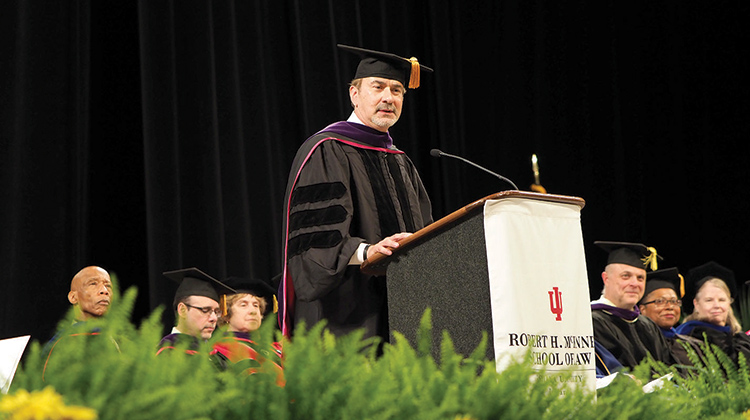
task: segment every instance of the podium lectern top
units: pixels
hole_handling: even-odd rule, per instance
[[[385,275],[387,267],[394,258],[398,258],[398,255],[426,239],[435,235],[482,208],[486,201],[513,198],[519,198],[576,205],[581,209],[585,206],[585,202],[582,198],[569,196],[546,194],[514,190],[509,190],[492,194],[471,203],[461,208],[418,231],[401,241],[398,249],[394,250],[393,255],[389,256],[380,253],[376,254],[361,265],[362,272],[372,275]]]

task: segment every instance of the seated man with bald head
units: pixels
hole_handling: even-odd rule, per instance
[[[44,367],[42,376],[44,380],[50,369],[54,370],[55,366],[62,363],[55,363],[53,356],[54,351],[59,349],[67,344],[72,344],[71,339],[84,339],[88,337],[97,336],[101,333],[99,327],[91,325],[87,322],[104,316],[109,309],[112,299],[112,283],[109,273],[103,268],[96,266],[88,266],[77,272],[71,281],[67,300],[74,306],[75,318],[74,323],[58,331],[45,347],[48,354]],[[112,337],[111,341],[113,350],[119,351],[118,343]]]
[[[85,321],[91,318],[97,318],[105,315],[111,302],[112,292],[112,284],[109,273],[101,267],[93,266],[88,266],[79,271],[72,279],[68,296],[69,302],[76,307],[76,318],[80,321]]]

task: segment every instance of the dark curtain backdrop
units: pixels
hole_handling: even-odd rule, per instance
[[[549,192],[585,198],[582,223],[592,297],[598,296],[605,255],[592,245],[594,240],[639,241],[655,247],[666,257],[663,264],[684,270],[713,259],[735,270],[740,283],[748,279],[746,235],[749,224],[747,142],[750,137],[748,31],[743,30],[750,6],[743,1],[712,2],[530,1],[385,1],[334,0],[234,1],[64,1],[9,1],[0,6],[0,189],[0,338],[28,334],[45,341],[69,306],[66,295],[71,277],[84,265],[99,264],[117,275],[121,289],[136,285],[140,291],[133,318],[137,322],[160,304],[169,308],[175,288],[160,272],[194,265],[219,278],[235,275],[272,279],[280,270],[282,201],[288,170],[298,145],[313,132],[351,113],[346,88],[358,60],[335,49],[337,42],[417,57],[436,72],[423,77],[422,88],[407,93],[402,119],[392,130],[397,145],[409,154],[424,177],[437,218],[507,185],[457,161],[429,157],[431,148],[461,155],[508,177],[525,190],[532,183],[531,154],[539,155],[542,183]],[[172,314],[165,311],[165,329],[172,324]]]

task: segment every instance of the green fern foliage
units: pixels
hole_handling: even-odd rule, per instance
[[[425,311],[414,345],[396,331],[390,344],[363,338],[362,330],[339,338],[330,333],[323,322],[309,327],[299,325],[291,342],[283,338],[268,321],[251,338],[262,347],[282,342],[285,386],[278,386],[274,375],[259,373],[250,375],[236,366],[220,371],[208,356],[221,331],[203,345],[196,356],[178,350],[156,356],[156,345],[162,336],[161,308],[136,326],[129,322],[137,292],[130,288],[117,299],[104,319],[75,325],[72,312],[60,322],[61,334],[49,358],[51,344],[31,343],[9,394],[0,396],[0,406],[21,394],[53,388],[69,406],[95,409],[99,419],[211,419],[215,420],[244,419],[477,419],[619,419],[644,418],[675,419],[698,418],[741,418],[750,407],[750,370],[744,357],[736,365],[716,348],[705,344],[702,358],[687,349],[695,367],[683,372],[648,360],[627,375],[619,375],[609,386],[594,393],[584,390],[569,373],[550,375],[532,370],[529,357],[513,362],[498,374],[494,362],[485,359],[488,337],[486,333],[477,349],[469,357],[456,353],[452,338],[444,331],[440,342],[433,344],[431,312]],[[653,393],[644,393],[642,385],[655,377],[671,373],[674,378]],[[18,418],[11,412],[0,412],[0,419]],[[433,360],[433,345],[439,346],[439,360]]]

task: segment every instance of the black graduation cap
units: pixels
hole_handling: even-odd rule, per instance
[[[647,274],[645,289],[643,297],[641,301],[645,300],[650,293],[658,289],[666,288],[670,288],[674,290],[679,298],[683,297],[685,293],[684,278],[679,274],[679,270],[675,267],[671,268],[667,268],[649,272]]]
[[[396,80],[411,89],[419,88],[421,71],[433,72],[433,69],[420,64],[414,56],[408,59],[394,54],[382,52],[339,44],[336,44],[338,48],[357,54],[362,58],[353,79],[357,79],[367,77],[381,77]]]
[[[263,280],[238,277],[230,277],[225,280],[225,284],[234,289],[236,293],[247,293],[258,297],[262,297],[267,301],[267,306],[264,315],[266,315],[272,312],[274,313],[278,311],[278,303],[276,299],[275,291],[272,286]]]
[[[198,269],[194,267],[166,272],[162,273],[168,278],[180,284],[173,299],[175,307],[181,299],[188,296],[203,296],[214,300],[220,302],[219,294],[231,294],[235,293],[234,289],[221,282]]]
[[[702,265],[689,269],[686,280],[686,296],[685,301],[687,313],[692,313],[693,305],[693,299],[702,285],[711,278],[718,278],[724,281],[727,285],[730,291],[731,297],[737,297],[737,289],[735,276],[733,271],[713,261],[710,261]]]
[[[658,264],[657,259],[664,259],[657,254],[656,250],[652,247],[637,243],[600,241],[596,241],[593,243],[609,253],[607,264],[619,263],[648,270],[649,268],[653,271],[658,269]]]

